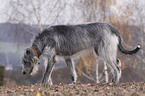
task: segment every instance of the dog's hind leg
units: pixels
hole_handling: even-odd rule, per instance
[[[65,58],[65,61],[69,69],[72,81],[73,81],[72,84],[75,84],[77,80],[77,74],[75,65],[74,61],[69,58]]]
[[[52,83],[51,76],[52,72],[54,68],[55,63],[56,61],[55,60],[55,56],[53,56],[49,61],[46,68],[43,78],[41,84],[42,85],[46,83],[52,84],[50,83]],[[49,81],[49,82],[48,83],[48,81]]]
[[[98,66],[99,66],[97,61],[96,66],[96,70],[95,68],[96,72],[96,83],[97,83],[101,82],[99,80],[99,73],[98,75],[99,70]],[[98,58],[97,53],[97,51],[96,53],[94,49],[93,52],[96,57],[97,58]]]
[[[111,69],[112,73],[114,78],[113,83],[114,84],[118,83],[121,76],[121,70],[118,64],[117,63],[117,58],[116,60],[117,55],[118,41],[118,39],[116,35],[114,35],[108,34],[104,39],[104,41],[100,42],[100,43],[97,49],[95,49],[95,52],[98,53],[99,56],[104,59],[104,60]]]
[[[116,62],[117,63],[116,67],[118,68],[119,72],[118,76],[119,74],[119,78],[121,78],[121,73],[122,75],[121,68],[121,62],[118,58]]]
[[[108,83],[108,74],[106,62],[104,60],[103,64],[104,62],[104,70],[105,72],[104,71],[105,78],[105,82]],[[94,48],[93,52],[96,57],[100,60],[104,59],[98,56],[97,48]],[[97,74],[96,75],[96,80],[99,80],[98,76],[97,75]],[[97,66],[96,68],[96,73],[97,73],[98,69],[97,71]],[[95,65],[98,66],[98,64]],[[97,83],[97,82],[96,81],[96,83]]]

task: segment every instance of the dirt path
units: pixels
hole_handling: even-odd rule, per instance
[[[49,85],[45,85],[41,86],[36,84],[37,85],[25,86],[1,86],[0,89],[0,96],[145,96],[145,83],[139,83],[133,82],[135,83],[120,83],[116,85],[102,84],[82,84],[70,85],[62,84],[50,86]]]

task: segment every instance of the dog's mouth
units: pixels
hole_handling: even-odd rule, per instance
[[[29,74],[31,74],[33,70],[33,66],[30,70]]]

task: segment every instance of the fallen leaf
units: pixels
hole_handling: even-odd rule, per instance
[[[19,88],[17,85],[16,88]]]
[[[73,93],[76,93],[76,90],[73,90]]]
[[[15,90],[15,92],[20,92],[17,90]]]
[[[63,90],[63,93],[65,93],[65,90]]]
[[[35,95],[38,96],[42,96],[39,92]]]

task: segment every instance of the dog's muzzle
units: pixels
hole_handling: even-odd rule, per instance
[[[33,66],[30,70],[29,74],[31,74],[32,70],[33,72]]]
[[[33,66],[30,70],[27,69],[22,71],[22,72],[24,75],[28,73],[29,74],[31,74],[33,70]]]

